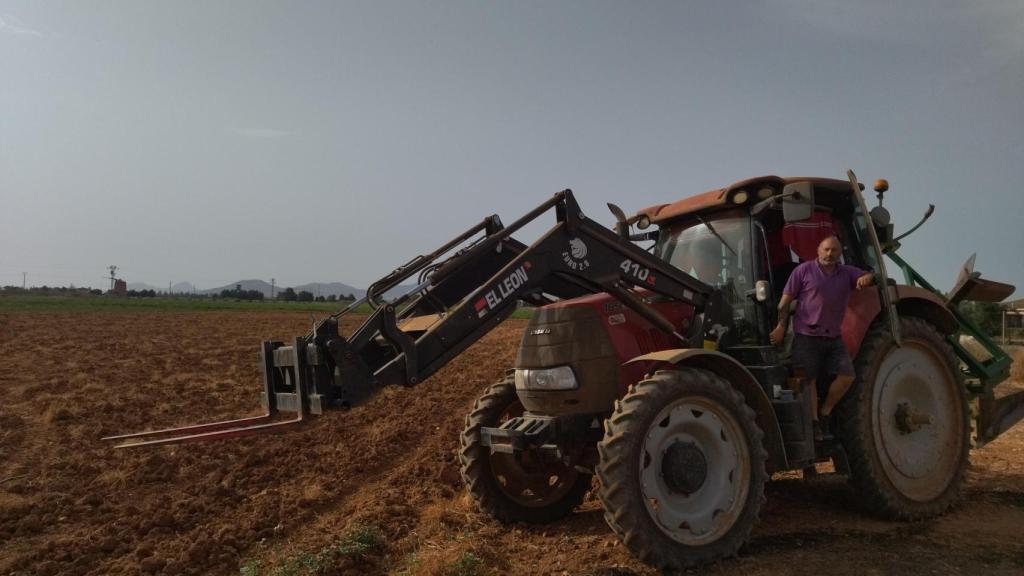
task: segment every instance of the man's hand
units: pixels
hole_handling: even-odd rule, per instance
[[[861,290],[874,284],[874,273],[868,273],[863,275],[856,280],[856,289]]]
[[[775,329],[770,332],[769,337],[771,344],[778,345],[783,339],[785,335],[785,327],[780,324]]]

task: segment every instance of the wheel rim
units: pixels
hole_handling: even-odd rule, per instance
[[[651,517],[662,532],[677,542],[688,545],[703,545],[721,538],[736,523],[747,498],[751,473],[749,447],[740,425],[730,412],[716,401],[702,397],[686,397],[673,402],[660,411],[645,434],[640,457],[640,483],[644,502]]]
[[[893,348],[887,353],[878,370],[872,397],[871,412],[878,415],[873,421],[872,434],[878,456],[886,476],[902,495],[913,500],[925,502],[939,497],[947,488],[957,473],[965,439],[960,392],[957,388],[957,382],[942,359],[925,343],[905,340],[902,346]]]
[[[579,474],[573,467],[562,464],[542,461],[532,450],[515,455],[500,453],[491,453],[489,460],[492,474],[500,491],[511,500],[524,507],[541,508],[559,501],[571,490]],[[497,426],[513,417],[520,416],[523,410],[517,401],[504,412]]]

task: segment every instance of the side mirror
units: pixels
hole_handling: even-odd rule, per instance
[[[870,218],[876,229],[879,241],[883,246],[892,242],[894,235],[894,227],[891,221],[891,217],[887,209],[879,205],[871,209],[869,213]]]
[[[785,222],[795,222],[809,219],[812,215],[814,211],[814,188],[811,182],[804,181],[789,184],[784,187],[782,195],[783,201],[783,214]]]
[[[764,302],[768,300],[769,289],[769,285],[768,281],[762,280],[758,280],[755,284],[755,298],[757,302]]]

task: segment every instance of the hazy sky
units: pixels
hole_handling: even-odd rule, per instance
[[[106,266],[117,264],[125,280],[162,286],[187,280],[205,289],[243,278],[277,279],[278,286],[339,280],[360,287],[495,212],[508,223],[563,188],[572,187],[585,211],[606,225],[613,221],[603,204],[613,200],[629,212],[761,174],[843,177],[850,167],[867,183],[884,176],[893,186],[886,200],[899,232],[914,224],[930,202],[938,206],[932,221],[906,241],[902,254],[936,285],[949,289],[961,262],[974,251],[985,277],[1024,285],[1024,3],[1019,0],[856,2],[845,0],[730,2],[182,2],[0,2],[0,284],[29,284],[105,286]],[[529,243],[540,226],[519,238]]]

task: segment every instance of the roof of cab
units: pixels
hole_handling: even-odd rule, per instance
[[[731,192],[747,188],[752,193],[766,186],[780,192],[785,185],[797,182],[811,182],[814,186],[816,196],[823,192],[829,196],[850,192],[850,181],[816,177],[783,177],[768,175],[741,180],[723,188],[716,189],[682,199],[674,203],[657,205],[640,210],[637,215],[647,215],[653,223],[660,224],[684,216],[708,211],[728,205]]]

